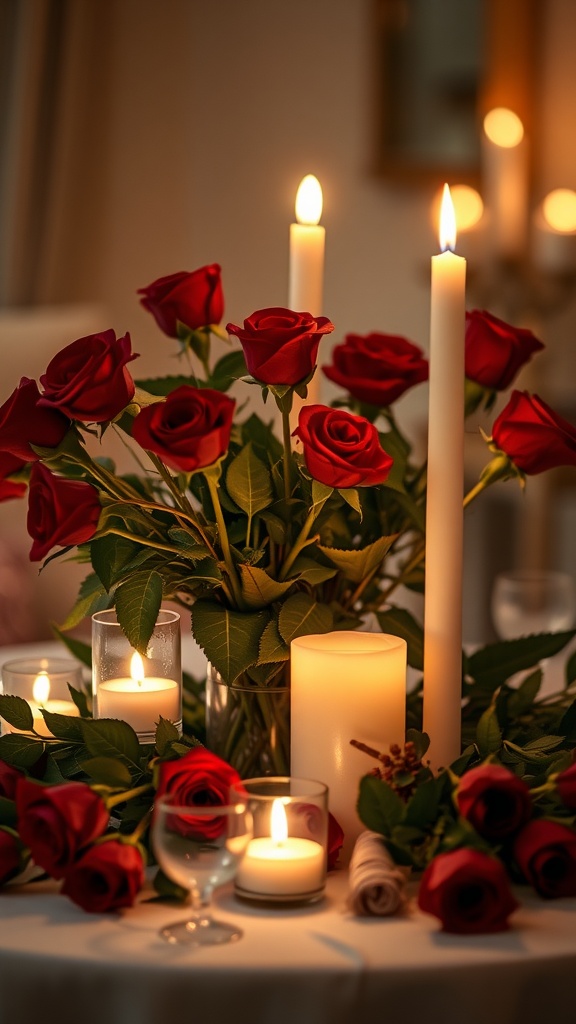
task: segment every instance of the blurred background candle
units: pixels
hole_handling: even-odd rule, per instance
[[[2,693],[21,697],[27,701],[32,711],[34,721],[33,727],[41,736],[48,737],[52,735],[44,721],[42,709],[51,713],[79,717],[79,710],[70,698],[69,686],[80,691],[82,687],[82,670],[79,663],[63,659],[43,658],[41,659],[18,659],[5,663],[2,669]],[[3,732],[18,732],[22,731],[3,722]]]
[[[534,259],[539,268],[554,274],[566,274],[574,271],[576,264],[576,192],[566,188],[557,188],[548,193],[537,210],[534,217]]]
[[[522,122],[514,111],[498,106],[487,113],[484,120],[483,151],[484,201],[490,213],[490,235],[495,253],[506,260],[521,257],[527,240],[527,221],[529,178],[528,171],[528,147]]]
[[[350,856],[355,840],[363,827],[356,813],[358,780],[372,768],[369,757],[349,744],[353,738],[386,753],[392,743],[403,745],[405,737],[406,672],[407,646],[405,641],[389,634],[337,631],[332,633],[303,636],[291,641],[291,767],[292,774],[320,780],[329,787],[329,808],[344,830],[343,862]]]
[[[429,756],[433,768],[447,765],[460,754],[461,716],[463,516],[464,398],[464,349],[466,261],[452,252],[456,239],[456,226],[449,188],[445,185],[440,224],[440,245],[443,251],[432,258],[427,493],[424,640],[424,729],[430,736]]]

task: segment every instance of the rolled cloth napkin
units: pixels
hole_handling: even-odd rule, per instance
[[[380,835],[371,831],[364,831],[359,835],[354,847],[349,866],[349,891],[347,903],[350,910],[356,915],[391,916],[403,909],[407,901],[405,887],[409,869],[402,868],[395,865]]]

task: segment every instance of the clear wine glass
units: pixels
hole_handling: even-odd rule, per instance
[[[501,639],[512,639],[531,634],[557,632],[572,628],[576,621],[576,594],[573,578],[567,573],[558,571],[516,570],[499,573],[495,578],[492,591],[491,612],[495,629]]]
[[[161,928],[160,935],[170,943],[196,946],[220,944],[238,940],[244,933],[232,923],[213,919],[210,910],[213,890],[233,878],[252,835],[252,817],[245,801],[239,797],[227,805],[205,806],[181,806],[171,803],[169,795],[156,801],[152,829],[152,839],[154,851],[161,868],[173,881],[189,891],[193,910],[192,917]]]

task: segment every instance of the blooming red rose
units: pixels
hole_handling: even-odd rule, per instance
[[[496,858],[473,849],[462,848],[437,855],[425,870],[419,887],[418,904],[420,909],[437,917],[441,921],[443,931],[460,934],[477,934],[499,932],[507,929],[509,915],[519,906],[511,892],[507,875],[502,862]]]
[[[478,834],[487,839],[499,841],[515,833],[531,816],[531,799],[528,787],[524,781],[502,766],[493,764],[485,764],[472,769],[464,774],[459,781],[456,796],[456,801],[460,814],[473,825]]]
[[[231,786],[240,783],[240,777],[236,770],[223,760],[199,745],[179,759],[160,763],[156,798],[168,795],[174,806],[218,807],[229,803],[229,791]],[[195,821],[187,814],[180,829],[177,821],[172,822],[174,828],[183,832],[187,831],[187,826],[195,824],[206,838],[215,838],[222,830],[222,819],[201,816]]]
[[[16,835],[10,830],[0,827],[0,887],[20,872],[22,859],[21,846]]]
[[[126,407],[134,396],[135,384],[125,364],[138,357],[131,350],[130,334],[118,339],[112,329],[76,340],[61,351],[50,361],[45,373],[39,378],[44,391],[39,401],[40,406],[57,409],[72,419],[85,423],[110,421]]]
[[[144,866],[141,852],[137,847],[113,838],[91,846],[67,870],[61,892],[87,912],[100,913],[132,906],[144,882]]]
[[[529,475],[537,474],[559,466],[567,465],[576,466],[576,428],[556,413],[538,396],[514,390],[508,403],[497,418],[492,429],[493,441],[521,471]]]
[[[34,561],[43,559],[53,546],[80,545],[91,539],[96,531],[101,510],[97,489],[90,484],[80,481],[70,481],[52,474],[44,465],[37,463],[33,466],[30,478],[27,530],[33,541],[29,559]]]
[[[12,481],[8,478],[24,467],[27,463],[21,459],[9,453],[0,452],[0,502],[15,498],[22,497],[26,491],[26,483],[20,482]]]
[[[556,789],[565,806],[572,810],[576,810],[576,763],[573,763],[570,767],[561,772],[556,776],[555,783]]]
[[[188,385],[182,385],[168,395],[165,401],[155,403],[142,409],[133,422],[133,437],[143,448],[156,454],[174,471],[194,472],[213,464],[226,453],[229,444],[235,401],[221,392],[207,388],[201,389]]]
[[[394,460],[382,449],[376,427],[364,418],[340,409],[336,410],[320,405],[310,405],[301,408],[297,429],[292,433],[302,441],[304,458],[308,470],[315,479],[329,486],[340,488],[375,485],[383,482],[389,474]]]
[[[529,822],[519,834],[514,842],[514,854],[523,876],[543,898],[571,897],[576,896],[576,832],[564,825],[544,819],[536,819]]]
[[[255,311],[244,323],[243,327],[229,323],[226,328],[229,333],[238,337],[242,346],[247,367],[252,376],[261,383],[269,385],[294,385],[311,375],[316,364],[318,348],[322,337],[334,330],[334,325],[325,317],[314,318],[310,313],[292,311],[283,307],[272,307]]]
[[[335,347],[332,354],[333,366],[323,367],[323,372],[330,380],[344,388],[359,401],[382,407],[390,405],[410,388],[428,379],[428,364],[419,348],[403,337],[378,333],[365,335],[347,334],[344,343]]]
[[[177,325],[179,321],[191,330],[195,330],[201,327],[221,323],[224,307],[224,300],[220,276],[221,268],[218,264],[210,264],[191,272],[178,272],[161,278],[144,288],[139,289],[137,293],[144,296],[140,301],[147,310],[152,313],[162,331],[170,337],[177,337]]]
[[[465,358],[465,373],[466,377],[488,389],[500,391],[508,388],[523,365],[527,363],[535,353],[543,349],[544,345],[538,340],[530,330],[512,326],[500,319],[485,311],[473,310],[466,313]]]
[[[18,782],[25,777],[21,771],[8,764],[0,759],[0,796],[14,801]]]
[[[46,787],[24,778],[18,784],[16,794],[16,805],[18,817],[18,832],[24,844],[29,847],[34,862],[56,879],[62,878],[81,851],[104,833],[109,822],[109,814],[101,797],[83,782],[72,782]]]
[[[20,383],[9,398],[0,408],[0,450],[11,454],[26,462],[38,460],[38,455],[31,449],[31,444],[43,447],[55,448],[60,444],[70,425],[69,421],[60,411],[44,407],[40,403],[40,394],[36,381],[22,376]]]

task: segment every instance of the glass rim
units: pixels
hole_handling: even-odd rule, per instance
[[[56,675],[81,672],[84,667],[80,661],[51,656],[47,657],[12,659],[3,663],[0,670],[2,673],[7,670],[15,675],[36,675],[40,673],[51,673]]]
[[[92,614],[91,619],[93,623],[122,628],[117,618],[115,609],[107,609]],[[180,613],[169,609],[160,608],[154,625],[163,625],[180,621],[181,617]]]
[[[204,805],[182,804],[177,802],[173,802],[169,794],[164,794],[154,800],[154,809],[158,808],[169,811],[173,813],[185,816],[204,817],[216,817],[220,815],[231,816],[232,814],[245,813],[248,809],[246,799],[240,799],[234,803],[230,803],[211,805]]]
[[[246,795],[247,799],[267,801],[278,799],[287,799],[295,802],[304,798],[324,798],[328,793],[328,785],[320,780],[307,778],[300,776],[262,776],[242,780],[230,786],[230,791],[242,795]],[[262,787],[270,787],[271,792],[253,792],[248,788],[254,784]],[[285,793],[272,791],[274,786],[280,788],[284,786],[297,787],[293,790]],[[241,788],[245,789],[245,794],[241,794]]]

